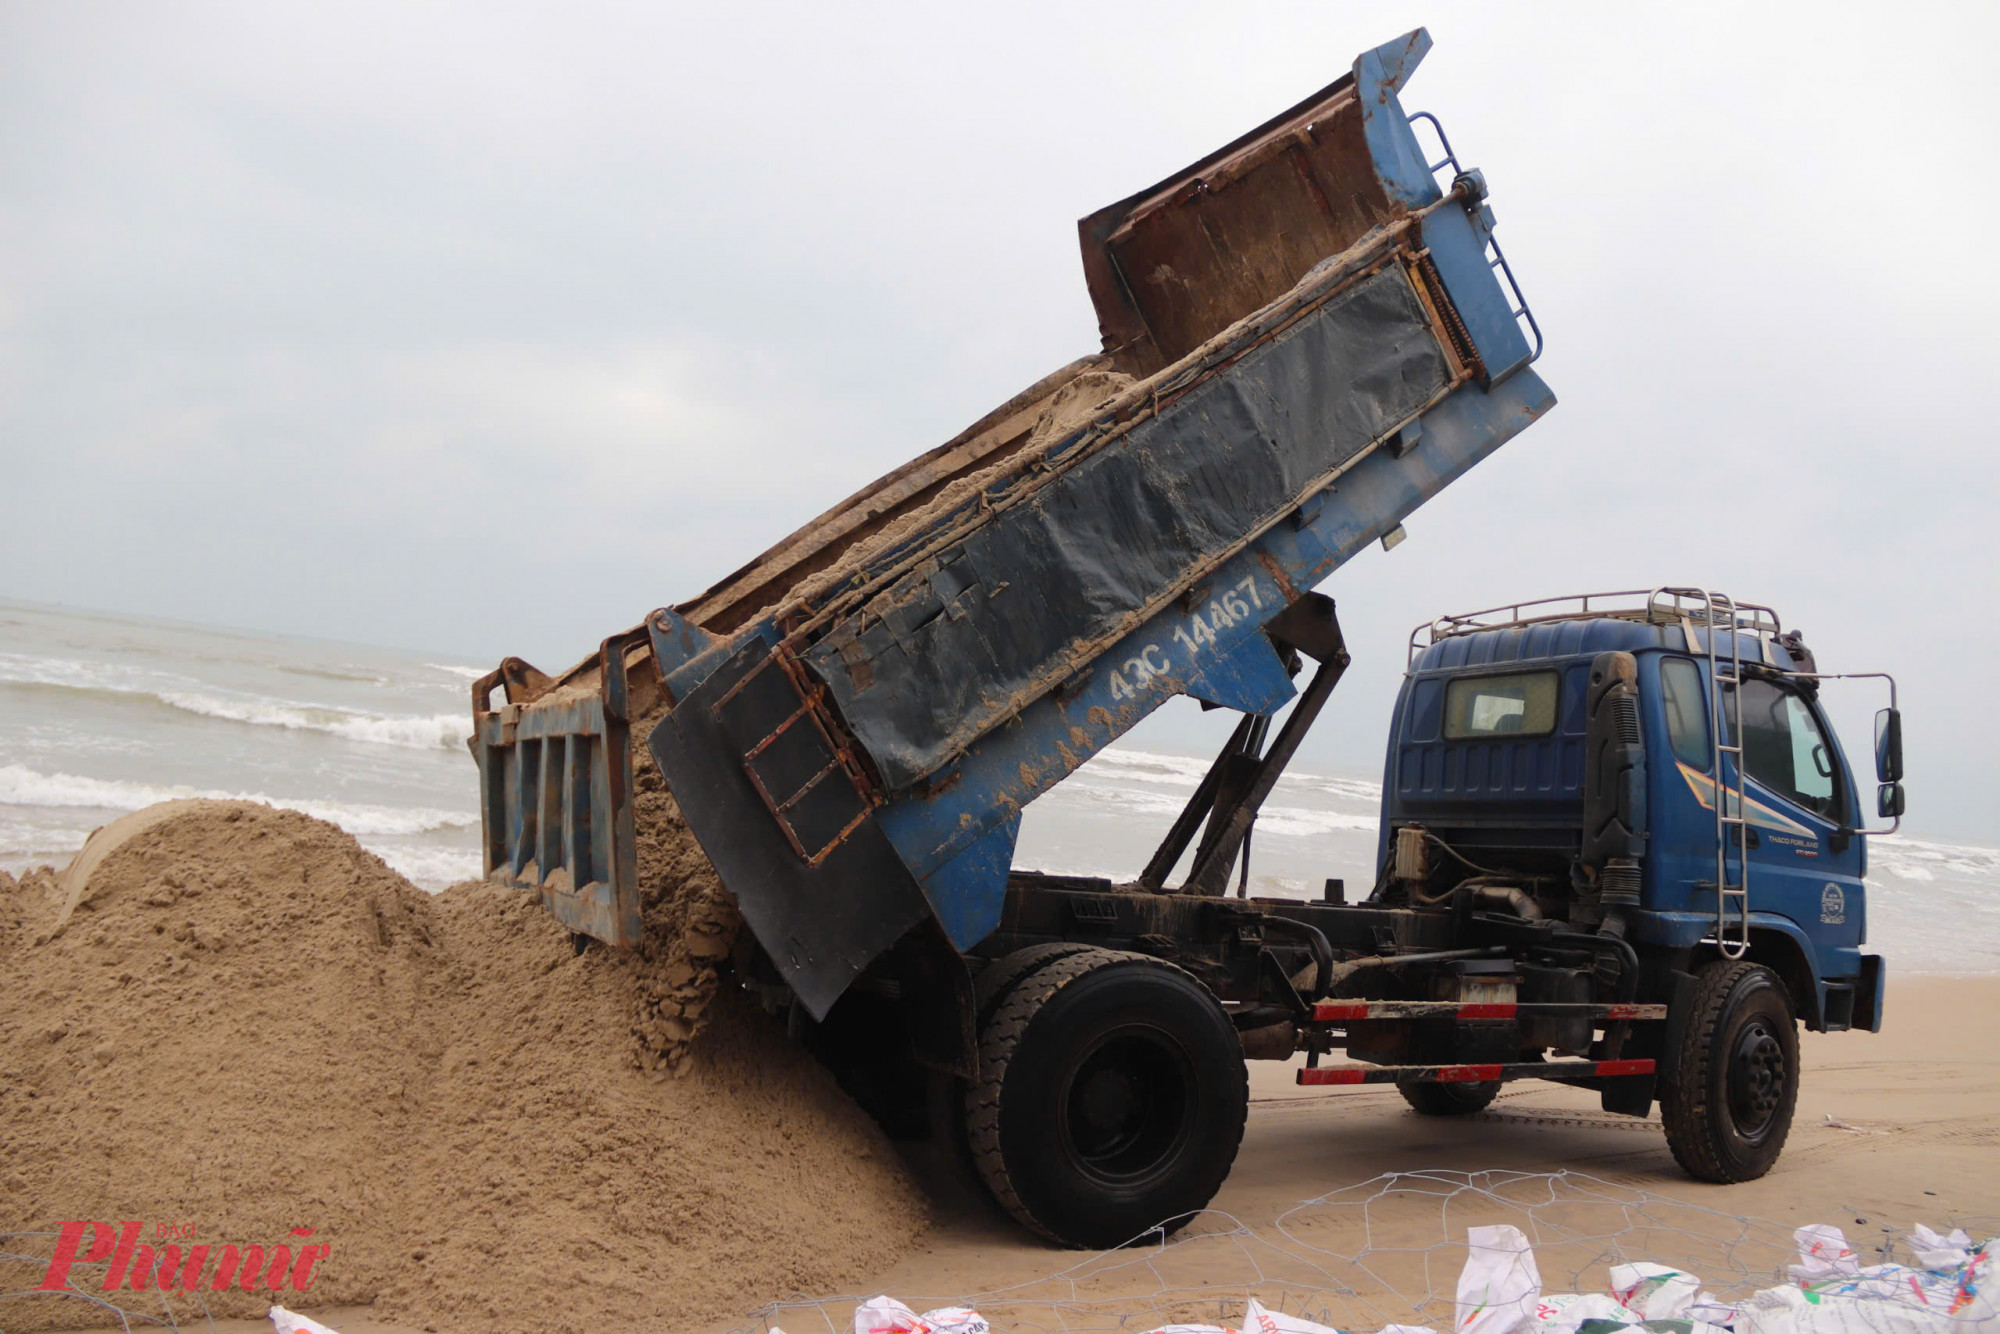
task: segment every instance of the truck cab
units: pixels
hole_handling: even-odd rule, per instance
[[[1409,669],[1395,709],[1386,761],[1378,865],[1391,865],[1397,830],[1424,827],[1454,852],[1436,874],[1447,878],[1470,862],[1529,879],[1544,910],[1596,931],[1612,912],[1622,917],[1622,937],[1685,968],[1723,956],[1762,964],[1782,979],[1795,1014],[1812,1031],[1879,1030],[1883,997],[1880,957],[1864,954],[1866,841],[1859,783],[1818,698],[1821,677],[1798,632],[1785,633],[1767,608],[1734,608],[1745,629],[1710,640],[1705,595],[1666,591],[1608,594],[1492,613],[1442,618],[1413,633]],[[1606,671],[1605,654],[1629,658],[1631,714],[1592,728],[1593,681]],[[1592,745],[1632,748],[1617,774],[1611,791],[1587,789]],[[1587,830],[1610,818],[1627,844],[1624,857],[1586,857]],[[1611,734],[1636,722],[1638,744]]]
[[[1376,885],[1369,904],[1420,912],[1450,909],[1470,928],[1457,939],[1505,938],[1519,1001],[1607,999],[1604,955],[1561,961],[1561,946],[1613,942],[1626,949],[1621,994],[1663,1022],[1581,1030],[1549,1047],[1622,1063],[1623,1078],[1601,1081],[1605,1109],[1643,1115],[1657,1096],[1671,1149],[1692,1175],[1725,1182],[1763,1175],[1783,1150],[1800,1078],[1796,1031],[1880,1030],[1885,982],[1881,958],[1864,953],[1866,844],[1859,785],[1819,698],[1822,674],[1799,632],[1785,632],[1775,611],[1700,589],[1667,587],[1554,599],[1438,619],[1413,632],[1387,750]],[[1878,714],[1876,816],[1901,821],[1900,724],[1890,680],[1891,707]],[[1418,1109],[1448,1113],[1481,1107],[1498,1084],[1458,1080],[1411,1098]],[[1535,1024],[1522,1023],[1522,1056],[1537,1060]],[[1530,924],[1544,933],[1545,946],[1528,946]]]

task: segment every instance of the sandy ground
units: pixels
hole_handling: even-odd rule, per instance
[[[1253,1064],[1251,1119],[1239,1159],[1214,1208],[1265,1238],[1280,1216],[1303,1201],[1387,1173],[1443,1169],[1578,1173],[1718,1212],[1766,1219],[1786,1229],[1818,1220],[1846,1226],[1852,1239],[1919,1221],[2000,1216],[2000,1055],[1984,1019],[2000,1011],[2000,978],[1907,978],[1891,984],[1886,1032],[1803,1036],[1807,1072],[1791,1140],[1777,1168],[1761,1181],[1726,1188],[1691,1182],[1676,1167],[1656,1127],[1602,1115],[1592,1094],[1545,1083],[1513,1084],[1486,1114],[1459,1121],[1412,1115],[1391,1088],[1299,1090],[1288,1068]],[[1087,1257],[1040,1246],[920,1157],[917,1165],[943,1198],[943,1221],[900,1264],[857,1280],[851,1294],[889,1292],[920,1306],[1011,1288],[1039,1303],[1009,1322],[1000,1298],[982,1304],[998,1327],[1102,1327],[1122,1313],[1136,1317],[1128,1328],[1146,1330],[1156,1315],[1213,1319],[1228,1309],[1227,1291],[1278,1271],[1252,1244],[1214,1242],[1229,1220],[1204,1218],[1189,1231],[1212,1234],[1146,1263],[1091,1268]],[[1386,1233],[1402,1226],[1420,1246],[1440,1230],[1499,1219],[1454,1205],[1460,1212],[1376,1218]],[[684,1334],[745,1328],[752,1309],[783,1294],[745,1292],[741,1310],[690,1312]],[[846,1328],[849,1306],[832,1302],[779,1314],[793,1334]],[[342,1334],[417,1334],[407,1327],[375,1323],[364,1309],[316,1313]],[[1087,1302],[1088,1313],[1050,1319],[1046,1301],[1058,1288]],[[1165,1304],[1162,1290],[1204,1287],[1216,1297]],[[218,1334],[269,1329],[266,1323],[218,1322]],[[1084,1276],[1049,1285],[1048,1276],[1082,1263]],[[1448,1289],[1458,1261],[1449,1258],[1433,1281]],[[1343,1216],[1319,1221],[1336,1232],[1360,1221]],[[1553,1256],[1543,1269],[1549,1289],[1560,1285]],[[1352,1239],[1328,1235],[1327,1244],[1352,1251]]]

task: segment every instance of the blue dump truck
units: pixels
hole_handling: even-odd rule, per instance
[[[1641,1117],[1658,1101],[1673,1154],[1698,1178],[1736,1182],[1768,1171],[1786,1139],[1799,1081],[1797,1030],[1877,1029],[1884,999],[1881,960],[1862,953],[1864,844],[1857,782],[1823,715],[1813,657],[1770,610],[1684,587],[1595,595],[1431,621],[1413,639],[1386,762],[1378,867],[1354,903],[1331,878],[1321,902],[1244,897],[1256,815],[1350,661],[1330,599],[1311,589],[1370,542],[1396,543],[1405,517],[1554,406],[1533,366],[1541,338],[1497,243],[1484,178],[1460,166],[1436,121],[1399,100],[1430,39],[1420,30],[1358,57],[1349,75],[1164,182],[1082,219],[1081,250],[1104,349],[1048,376],[947,442],[846,500],[697,598],[658,611],[555,678],[512,658],[473,687],[488,877],[536,893],[571,930],[618,948],[639,938],[631,748],[643,743],[748,925],[735,976],[788,1015],[849,1088],[891,1127],[928,1125],[1021,1223],[1058,1243],[1104,1247],[1183,1220],[1207,1204],[1230,1170],[1246,1122],[1247,1059],[1296,1060],[1302,1084],[1394,1083],[1417,1113],[1470,1114],[1511,1078],[1558,1080],[1599,1090],[1605,1108]],[[1232,737],[1148,864],[1123,883],[1014,869],[1022,810],[1171,698],[1241,714]],[[1900,726],[1892,709],[1877,722],[1878,815],[1900,816]]]

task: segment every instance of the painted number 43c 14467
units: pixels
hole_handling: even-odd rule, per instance
[[[1230,586],[1223,594],[1190,612],[1183,623],[1173,627],[1171,638],[1178,643],[1190,663],[1206,648],[1216,644],[1219,632],[1230,629],[1263,605],[1253,575]],[[1156,643],[1148,643],[1111,673],[1109,687],[1112,700],[1125,700],[1150,687],[1156,678],[1174,672],[1173,656]]]

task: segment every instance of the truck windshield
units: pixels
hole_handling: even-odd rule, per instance
[[[1552,671],[1455,679],[1447,686],[1444,731],[1447,739],[1476,739],[1501,735],[1546,735],[1554,730],[1559,678]]]
[[[1830,819],[1837,815],[1834,752],[1807,703],[1796,693],[1768,680],[1749,680],[1741,686],[1744,760],[1750,776],[1769,790]]]

